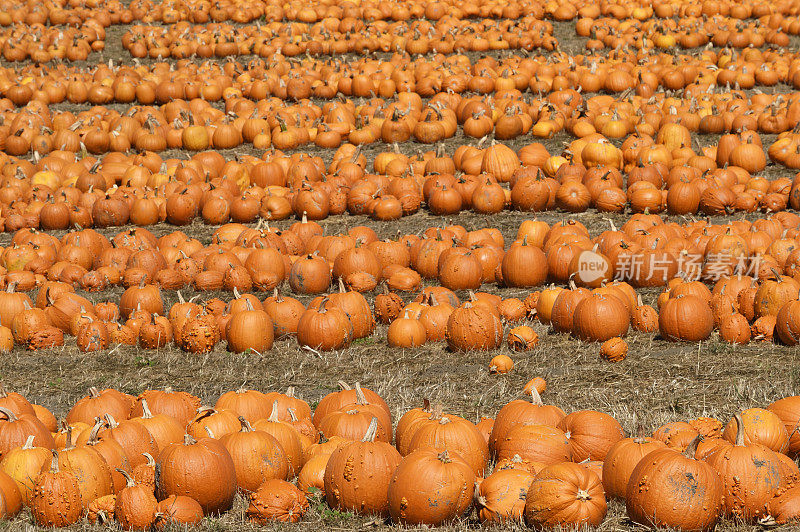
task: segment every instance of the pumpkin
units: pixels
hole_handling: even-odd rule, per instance
[[[262,526],[275,521],[290,523],[296,523],[300,521],[308,510],[309,506],[305,493],[290,483],[280,479],[270,479],[265,482],[255,491],[251,493],[246,513],[248,519]]]
[[[684,453],[671,449],[658,449],[650,452],[638,463],[631,473],[625,493],[627,515],[633,522],[646,527],[654,527],[673,528],[685,530],[713,530],[719,518],[723,497],[723,486],[718,474],[709,464],[694,459],[697,442],[696,438]]]
[[[455,453],[428,448],[422,448],[403,458],[392,475],[388,490],[389,513],[393,522],[408,525],[418,525],[437,526],[464,516],[471,508],[473,496],[473,488],[476,478],[472,468]]]
[[[663,442],[647,437],[622,438],[609,448],[603,461],[602,480],[606,495],[610,498],[625,498],[627,486],[631,474],[640,461],[652,451],[667,448]]]
[[[112,415],[115,419],[122,420],[127,419],[131,416],[132,406],[130,399],[119,391],[109,389],[100,391],[96,388],[92,387],[88,391],[88,395],[78,400],[66,416],[66,423],[71,424],[78,422],[82,422],[93,425],[95,418],[102,417],[107,414]]]
[[[423,422],[416,426],[404,452],[409,453],[420,448],[429,447],[441,450],[446,449],[457,454],[474,469],[476,476],[482,476],[489,456],[488,445],[474,424],[458,416],[452,415],[440,415],[436,412]]]
[[[221,437],[220,441],[228,451],[233,461],[236,474],[237,486],[245,493],[256,491],[261,484],[267,480],[275,478],[283,480],[287,479],[289,472],[289,462],[279,442],[268,433],[254,430],[246,418],[240,416],[241,431]]]
[[[478,516],[482,522],[499,523],[510,521],[522,522],[528,490],[535,477],[530,471],[511,469],[496,470],[477,485],[475,498],[478,511]]]
[[[611,338],[623,336],[629,328],[630,316],[621,300],[615,296],[599,294],[595,294],[584,299],[577,304],[573,316],[573,333],[582,340],[588,342],[605,341]]]
[[[615,337],[607,340],[601,345],[600,354],[600,358],[612,362],[619,362],[625,359],[628,353],[628,344],[621,338]]]
[[[495,349],[501,345],[503,338],[503,329],[499,317],[480,306],[467,302],[454,310],[447,321],[446,336],[447,343],[449,348],[458,351],[486,350]]]
[[[118,472],[126,478],[127,484],[116,496],[114,517],[124,530],[140,530],[147,529],[155,522],[157,502],[152,490],[142,485],[137,485],[131,476],[123,470],[119,469]]]
[[[155,528],[159,530],[168,527],[169,525],[186,526],[197,525],[203,518],[203,510],[199,503],[190,497],[172,495],[163,500],[158,502],[156,512]]]
[[[504,440],[509,431],[515,427],[524,423],[543,424],[556,427],[566,415],[559,407],[551,405],[544,405],[536,387],[530,389],[531,400],[514,400],[503,406],[496,416],[489,441],[490,450],[496,454],[498,443]]]
[[[609,449],[617,442],[625,437],[622,427],[617,420],[607,414],[591,410],[584,410],[570,413],[559,422],[558,428],[562,430],[569,440],[572,451],[572,457],[575,462],[581,462],[588,460],[603,461]]]
[[[768,410],[776,415],[784,424],[786,430],[789,435],[788,445],[785,450],[780,450],[792,457],[796,457],[800,451],[800,434],[796,430],[800,422],[800,396],[789,396],[774,402],[767,407]]]
[[[794,486],[779,493],[767,503],[767,515],[763,518],[759,520],[759,524],[766,526],[782,525],[800,520],[800,507],[798,504],[800,501],[800,486]]]
[[[221,395],[213,407],[217,410],[229,410],[253,423],[261,419],[266,419],[270,414],[272,410],[273,402],[278,399],[268,397],[263,393],[256,390],[248,390],[242,387],[237,390],[227,392]]]
[[[23,446],[14,448],[5,455],[0,463],[0,470],[9,476],[16,483],[22,501],[26,506],[30,506],[33,495],[35,481],[41,472],[50,462],[52,454],[50,449],[34,446],[34,436],[30,435]],[[8,496],[6,502],[6,513],[15,513]]]
[[[346,313],[340,309],[328,304],[328,299],[324,298],[321,303],[318,310],[310,308],[303,313],[298,324],[297,335],[298,344],[320,351],[327,351],[341,349],[349,346],[354,337],[353,326]]]
[[[566,434],[560,429],[545,425],[522,423],[509,430],[504,439],[496,443],[496,452],[498,460],[519,456],[524,460],[552,464],[572,460],[572,449]]]
[[[235,353],[239,353],[250,350],[262,353],[272,348],[274,336],[273,324],[269,314],[260,308],[254,309],[249,300],[246,300],[246,309],[233,314],[226,327],[226,336],[229,350]]]
[[[183,440],[183,436],[185,432],[184,426],[176,419],[165,414],[153,414],[150,410],[146,399],[142,398],[140,402],[142,410],[142,417],[131,418],[131,421],[140,424],[149,432],[153,439],[159,451],[172,443],[179,443]]]
[[[327,463],[324,476],[324,490],[327,503],[331,508],[351,511],[366,515],[374,514],[388,517],[387,493],[391,476],[402,458],[396,449],[387,443],[375,440],[378,427],[378,419],[373,417],[361,441],[353,442],[337,448],[331,455]]]
[[[510,372],[514,365],[513,360],[507,355],[500,354],[493,357],[489,364],[489,369],[490,373],[495,374],[506,374]]]
[[[70,472],[60,470],[58,456],[54,450],[49,470],[43,472],[35,482],[31,508],[34,520],[37,525],[44,527],[64,527],[69,526],[79,521],[83,513],[80,490],[75,476]]]
[[[144,416],[144,401],[147,401],[148,408],[153,415],[157,415],[162,414],[173,418],[184,428],[195,416],[199,407],[201,406],[200,399],[186,392],[174,391],[169,386],[163,390],[147,390],[138,396],[137,400],[132,409],[132,415],[137,416]],[[122,417],[110,412],[117,419],[122,419]]]
[[[586,468],[574,463],[563,463],[547,466],[538,473],[528,489],[524,512],[525,523],[536,529],[547,529],[559,526],[569,527],[598,526],[605,517],[607,508],[602,484],[598,476]]]
[[[784,421],[772,411],[759,408],[752,408],[743,411],[731,420],[726,426],[723,432],[722,437],[731,443],[736,443],[740,432],[746,444],[760,444],[776,452],[784,452],[789,440]]]
[[[521,243],[512,245],[504,255],[501,264],[502,277],[505,285],[511,287],[532,287],[542,285],[547,277],[547,261],[544,253],[537,247],[528,243],[526,235]]]
[[[745,425],[742,414],[736,414],[733,419],[737,426],[736,439],[733,446],[726,447],[705,457],[705,461],[717,471],[722,482],[724,498],[722,509],[725,515],[735,519],[751,521],[764,517],[767,504],[780,487],[781,479],[779,464],[773,452],[762,444],[745,442]]]
[[[674,341],[700,341],[706,339],[710,336],[714,324],[712,312],[707,303],[699,297],[694,295],[687,295],[668,299],[661,308],[659,315],[659,329],[662,337],[667,340]]]
[[[181,495],[191,497],[199,503],[206,515],[224,512],[231,508],[236,490],[236,475],[234,463],[226,448],[219,441],[208,438],[197,440],[187,434],[182,443],[169,445],[158,455],[157,466],[159,473],[156,478],[156,494],[159,499],[164,499],[172,495]]]

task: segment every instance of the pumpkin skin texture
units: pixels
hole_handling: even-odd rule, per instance
[[[676,528],[683,530],[712,530],[716,525],[721,509],[723,490],[722,483],[716,471],[706,463],[693,459],[696,445],[696,440],[684,454],[671,449],[661,449],[650,452],[638,463],[631,474],[626,491],[626,509],[628,517],[635,523],[648,527]]]
[[[473,305],[468,302],[453,311],[448,319],[446,329],[446,340],[449,348],[456,351],[489,350],[499,347],[503,340],[503,327],[498,317],[479,305]]]
[[[306,494],[290,483],[279,479],[271,479],[263,483],[259,489],[250,495],[250,502],[246,514],[249,519],[263,526],[270,522],[277,521],[289,523],[296,523],[301,520],[309,507]]]
[[[800,424],[800,396],[791,396],[776,401],[768,406],[767,409],[777,415],[784,423],[786,431],[790,433],[790,437],[788,446],[785,451],[788,456],[795,458],[800,452],[800,435],[793,429]]]
[[[587,297],[578,303],[573,314],[573,334],[585,342],[603,342],[611,338],[623,336],[627,333],[630,321],[630,316],[622,302],[614,296],[600,294]]]
[[[13,449],[5,455],[0,463],[0,471],[6,474],[16,483],[23,503],[29,506],[33,495],[35,481],[42,470],[49,464],[52,457],[50,449],[33,446],[33,436],[29,436],[24,445]],[[6,497],[6,513],[14,511],[10,506],[11,501]]]
[[[582,462],[586,460],[603,461],[609,449],[617,442],[625,437],[622,427],[616,419],[605,413],[589,410],[571,412],[559,423],[558,428],[564,431],[571,444],[573,461]]]
[[[734,519],[754,521],[764,516],[767,504],[781,486],[780,464],[773,451],[761,444],[745,442],[745,427],[740,414],[736,414],[734,421],[738,427],[735,443],[705,457],[705,461],[717,471],[723,485],[724,500],[722,509],[725,515]]]
[[[771,411],[758,408],[752,408],[743,411],[739,414],[743,423],[743,435],[745,444],[760,444],[776,452],[783,452],[786,447],[788,440],[787,430],[782,419]],[[731,443],[736,442],[739,427],[735,417],[726,426],[721,437]]]
[[[35,484],[31,507],[34,519],[37,525],[45,527],[65,527],[73,524],[80,520],[83,512],[80,491],[77,481],[72,473],[58,470],[58,457],[54,450],[49,470],[41,474]]]
[[[575,463],[562,463],[548,466],[538,473],[528,489],[524,514],[526,523],[537,530],[548,529],[558,526],[571,527],[598,526],[606,515],[607,507],[602,484],[599,477],[587,468]]]
[[[378,423],[377,418],[373,418],[362,441],[350,443],[338,448],[331,454],[326,467],[324,476],[325,498],[331,508],[351,511],[364,515],[379,515],[386,518],[389,514],[387,495],[392,474],[402,459],[399,452],[387,442],[375,441]]]
[[[155,528],[159,530],[165,528],[168,524],[181,525],[193,525],[199,523],[204,517],[202,508],[197,501],[189,497],[183,496],[171,496],[158,503],[156,517]]]
[[[289,473],[289,462],[280,443],[272,436],[266,432],[254,430],[250,424],[245,418],[240,416],[242,427],[241,431],[226,435],[219,440],[229,452],[233,460],[239,489],[247,493],[255,491],[265,481],[274,478],[285,480]]]
[[[637,437],[635,438],[627,438],[620,440],[610,447],[603,462],[603,469],[602,480],[607,497],[624,499],[626,495],[627,484],[632,472],[644,456],[655,450],[667,448],[663,442],[647,437]]]
[[[714,324],[712,311],[706,302],[697,296],[689,295],[668,299],[661,308],[659,314],[659,329],[663,338],[672,341],[686,341],[695,342],[705,340],[710,336]]]
[[[477,490],[478,515],[482,522],[501,523],[509,521],[522,521],[528,489],[535,477],[532,472],[514,469],[505,469],[496,471],[481,482]]]
[[[469,465],[454,453],[427,448],[423,448],[411,453],[403,459],[395,470],[389,485],[388,494],[389,510],[392,521],[406,525],[420,525],[437,526],[462,516],[470,510],[472,502],[474,485],[476,478]]]
[[[115,509],[115,517],[124,530],[148,530],[155,520],[157,503],[152,491],[142,485],[136,485],[131,477],[122,470],[118,471],[127,478],[127,486],[117,494]]]
[[[439,417],[433,416],[426,422],[419,425],[414,432],[408,445],[408,452],[427,447],[435,448],[441,450],[446,449],[457,454],[470,464],[477,476],[483,476],[489,454],[488,446],[480,433],[474,424],[458,416],[448,414]]]
[[[521,400],[514,400],[503,406],[495,418],[489,440],[489,446],[491,451],[496,454],[498,443],[504,439],[509,431],[519,425],[526,423],[548,425],[556,428],[566,414],[557,406],[543,404],[538,390],[531,388],[531,401]]]
[[[562,430],[545,425],[532,424],[528,423],[515,426],[506,434],[505,438],[497,443],[496,450],[498,460],[509,459],[518,456],[525,460],[544,463],[549,465],[572,460],[572,450],[568,439]]]
[[[759,523],[767,526],[776,525],[782,525],[791,522],[797,522],[800,518],[800,486],[794,486],[775,496],[767,505],[767,516],[760,521]]]
[[[225,512],[231,508],[236,491],[236,477],[234,463],[226,448],[216,440],[205,438],[198,441],[187,434],[182,444],[171,444],[159,454],[156,466],[156,494],[159,499],[164,499],[171,495],[184,495],[194,499],[202,506],[205,515]]]

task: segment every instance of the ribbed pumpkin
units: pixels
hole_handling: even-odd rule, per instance
[[[770,410],[758,408],[752,408],[743,411],[726,425],[722,437],[731,443],[738,441],[740,431],[746,444],[760,444],[776,452],[784,452],[788,442],[788,434],[784,423],[781,418]]]
[[[388,492],[389,511],[392,521],[406,525],[422,525],[437,526],[465,515],[471,507],[475,477],[471,467],[456,454],[445,451],[440,452],[430,448],[424,448],[411,453],[403,459],[395,470],[390,482]]]
[[[595,294],[584,299],[577,304],[573,316],[573,334],[583,341],[592,342],[603,342],[611,338],[623,336],[629,330],[630,316],[622,302],[617,297],[611,295]]]
[[[483,476],[489,454],[488,446],[483,437],[474,424],[460,417],[448,414],[444,415],[433,414],[427,421],[418,425],[406,449],[408,453],[421,448],[427,447],[454,452],[463,458],[475,471],[476,476]]]
[[[548,466],[538,473],[528,489],[524,513],[526,523],[536,529],[547,529],[559,526],[567,527],[598,526],[606,515],[606,500],[600,478],[590,470],[578,464],[565,462]]]
[[[713,315],[707,303],[698,296],[688,295],[668,299],[661,308],[659,314],[659,329],[663,338],[672,341],[690,341],[694,342],[708,339],[714,326]]]
[[[220,441],[228,451],[233,461],[236,473],[237,485],[245,493],[255,491],[264,481],[275,478],[286,480],[289,473],[289,462],[280,443],[272,436],[266,432],[254,430],[246,418],[240,417],[241,431],[224,436]]]
[[[603,461],[602,480],[606,495],[610,498],[625,498],[628,481],[633,470],[646,455],[655,450],[667,448],[663,442],[647,437],[637,437],[633,438],[625,438],[616,442],[609,448]]]
[[[201,506],[206,515],[224,512],[231,508],[236,491],[236,475],[234,463],[226,448],[219,441],[208,438],[197,440],[186,434],[183,443],[170,445],[159,454],[157,461],[158,474],[156,480],[156,494],[159,499],[164,499],[172,495],[183,495],[195,499]]]
[[[151,489],[142,485],[137,485],[131,476],[122,469],[117,471],[126,478],[127,484],[117,495],[115,507],[115,518],[124,530],[146,530],[154,523],[156,517],[157,501]]]
[[[34,446],[34,436],[30,435],[22,447],[15,447],[5,455],[0,463],[0,470],[12,478],[17,485],[22,502],[28,507],[31,503],[35,482],[41,472],[50,462],[52,458],[51,449]],[[15,509],[9,507],[10,501],[6,499],[6,511],[10,513]]]
[[[76,477],[70,472],[60,470],[58,457],[53,450],[53,456],[48,469],[39,476],[35,483],[31,508],[35,523],[43,527],[64,527],[69,526],[79,521],[83,513],[81,494]]]
[[[489,441],[490,450],[496,454],[498,443],[504,440],[509,431],[519,425],[526,423],[548,425],[556,428],[561,421],[565,417],[565,413],[559,407],[552,405],[544,405],[537,389],[531,388],[531,401],[523,400],[514,400],[503,406],[496,416]]]
[[[780,465],[774,452],[766,447],[756,443],[745,443],[745,427],[740,414],[735,414],[734,421],[737,425],[736,439],[734,444],[706,457],[705,461],[716,470],[723,484],[724,501],[722,509],[725,515],[731,518],[753,521],[765,516],[767,502],[778,492],[781,485]]]
[[[456,351],[489,350],[499,347],[503,340],[503,329],[499,317],[478,305],[467,302],[453,311],[448,319],[446,331],[446,339],[449,348]]]
[[[524,423],[516,426],[507,432],[505,438],[496,443],[496,452],[498,460],[507,459],[518,456],[527,461],[544,463],[549,465],[572,460],[572,452],[570,444],[564,432],[557,428],[545,425]]]
[[[646,527],[669,527],[686,530],[713,530],[719,518],[723,497],[723,486],[718,474],[709,464],[694,459],[697,439],[683,453],[670,449],[655,450],[646,455],[632,471],[626,490],[626,513],[633,522]]]
[[[250,350],[262,353],[272,348],[274,337],[273,323],[269,315],[262,308],[254,309],[249,300],[247,300],[245,310],[234,313],[228,323],[226,329],[226,337],[229,350],[235,353],[240,353]]]
[[[476,490],[476,500],[478,511],[478,515],[482,522],[503,523],[509,521],[522,521],[528,490],[536,475],[528,471],[512,469],[497,470],[481,482]]]
[[[609,415],[601,412],[590,410],[583,410],[570,413],[558,423],[558,428],[565,432],[572,449],[572,457],[575,462],[582,462],[586,460],[603,461],[610,448],[616,443],[625,437],[622,427],[616,419]]]
[[[361,441],[353,442],[338,448],[331,454],[326,467],[324,477],[325,496],[328,505],[335,509],[351,511],[365,515],[377,515],[385,517],[389,514],[387,494],[391,477],[401,460],[401,456],[394,447],[385,442],[375,441],[378,425],[378,419],[373,417]]]

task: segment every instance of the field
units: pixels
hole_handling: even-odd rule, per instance
[[[265,391],[281,391],[291,386],[314,408],[323,396],[338,389],[338,381],[358,382],[380,394],[390,406],[394,422],[425,399],[471,421],[493,416],[510,400],[521,398],[524,384],[537,375],[547,380],[543,402],[560,406],[566,413],[587,408],[609,413],[620,422],[627,436],[648,435],[661,425],[708,415],[726,422],[737,412],[750,407],[763,407],[780,398],[797,394],[800,384],[800,352],[797,348],[755,339],[746,345],[732,345],[721,340],[716,331],[705,342],[667,342],[657,335],[630,331],[626,337],[630,352],[624,361],[612,364],[599,358],[599,344],[582,342],[566,334],[557,334],[538,321],[525,321],[539,334],[540,342],[531,352],[511,353],[504,345],[498,350],[454,352],[443,342],[430,342],[415,350],[387,347],[387,325],[378,325],[373,333],[338,351],[320,352],[299,346],[295,338],[278,339],[270,351],[233,354],[220,341],[210,353],[189,354],[171,343],[154,351],[119,344],[96,352],[82,353],[70,337],[61,347],[29,351],[18,346],[0,357],[0,382],[8,389],[22,394],[31,402],[47,407],[60,420],[89,387],[114,388],[135,396],[147,389],[170,387],[197,395],[204,405],[213,405],[222,393],[242,387]],[[393,221],[377,221],[367,216],[344,214],[319,221],[326,234],[344,233],[354,226],[370,226],[380,239],[424,232],[428,228],[459,224],[469,231],[489,227],[499,228],[507,246],[513,242],[521,222],[535,218],[552,225],[569,218],[584,223],[593,237],[608,229],[610,221],[620,228],[631,216],[630,210],[620,213],[546,211],[534,214],[509,210],[487,216],[465,210],[455,216],[434,216],[424,209]],[[299,524],[267,527],[284,530],[395,530],[391,523],[328,509],[323,500],[314,499],[310,511]],[[80,68],[102,64],[150,66],[159,61],[148,58],[134,60],[121,41],[136,23],[107,27],[104,50],[92,52],[86,60],[68,63]],[[222,517],[205,519],[201,530],[259,530],[245,518],[246,500],[239,494],[233,510]],[[553,21],[553,34],[564,53],[583,54],[588,38],[575,35],[575,21]],[[181,229],[164,223],[147,227],[157,238],[178,228],[207,247],[217,226],[206,224],[198,217]],[[562,130],[546,140],[525,135],[503,142],[515,150],[539,140],[553,156],[560,153],[576,138]],[[610,502],[608,515],[599,530],[631,530],[634,526],[626,517],[624,503]],[[105,301],[118,301],[125,288],[117,285],[98,292],[75,291],[95,304]],[[489,359],[500,353],[512,355],[515,368],[506,375],[489,374]],[[480,291],[524,299],[534,288],[502,288],[485,282]],[[200,302],[216,297],[228,301],[233,296],[227,291],[196,291],[188,286],[180,291],[184,298],[197,296]],[[265,151],[247,142],[233,149],[219,150],[227,160],[243,155],[261,156]],[[476,142],[460,129],[442,144],[450,156],[458,146]],[[765,213],[751,212],[712,217],[712,224],[764,218]],[[761,174],[769,179],[794,178],[794,171],[770,162]],[[330,165],[334,151],[309,144],[285,153],[301,152],[322,157]],[[782,82],[770,87],[760,86],[745,93],[790,94],[796,89]],[[380,140],[362,147],[370,166],[377,154],[393,148]],[[399,144],[401,152],[411,157],[432,147],[413,140]],[[64,102],[49,106],[52,111],[86,112],[93,105]],[[475,515],[442,528],[448,531],[480,528]],[[698,150],[719,143],[719,134],[693,134]],[[34,523],[28,509],[18,519],[0,526],[14,531]],[[473,63],[486,55],[502,59],[523,51],[468,52]],[[722,520],[717,531],[754,530],[760,527]],[[661,287],[639,290],[645,303],[656,307]],[[160,152],[162,158],[186,159],[192,154],[178,148]],[[134,225],[95,229],[110,238]],[[297,220],[293,217],[268,223],[271,228],[287,229]],[[165,309],[178,301],[176,292],[163,290]],[[684,223],[692,217],[661,214],[665,221]],[[31,62],[0,61],[0,68],[19,68]],[[777,134],[760,134],[765,149],[778,138]],[[130,104],[108,103],[106,108],[125,113]],[[74,526],[74,530],[103,530],[84,521]],[[0,233],[0,246],[10,246],[13,233]],[[795,34],[786,50],[797,50],[800,42]],[[291,294],[306,305],[314,296]],[[372,56],[388,61],[393,54],[378,52]],[[354,61],[362,56],[344,54],[337,59]],[[363,294],[371,304],[379,290]],[[517,530],[521,525],[501,525],[500,530]],[[312,103],[322,106],[326,100],[311,97]],[[235,58],[243,63],[255,57],[246,55]],[[463,301],[469,296],[466,290],[456,292]],[[402,294],[408,303],[417,293]],[[225,110],[222,99],[212,106]],[[52,231],[60,239],[66,231]],[[368,100],[352,97],[358,105]],[[712,47],[719,54],[725,47]]]

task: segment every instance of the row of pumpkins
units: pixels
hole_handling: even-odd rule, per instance
[[[308,500],[321,493],[331,508],[408,524],[440,525],[475,513],[484,524],[522,521],[537,529],[601,525],[610,499],[622,499],[633,523],[684,530],[712,530],[721,517],[766,525],[782,524],[800,519],[800,471],[793,459],[800,453],[800,397],[786,397],[764,408],[749,408],[738,413],[726,424],[711,417],[668,423],[651,434],[627,437],[620,423],[608,414],[588,409],[565,414],[559,407],[542,403],[538,389],[546,387],[542,379],[525,388],[532,397],[510,401],[492,418],[484,417],[476,424],[427,403],[404,413],[394,428],[389,407],[378,394],[357,384],[326,395],[314,411],[290,389],[285,394],[242,389],[224,393],[213,407],[200,406],[200,399],[184,392],[148,390],[135,398],[113,389],[92,389],[69,410],[59,431],[54,414],[13,392],[0,394],[0,497],[3,517],[12,518],[28,505],[38,526],[69,526],[86,516],[91,523],[119,523],[124,530],[160,528],[172,523],[197,524],[205,517],[230,511],[237,491],[250,499],[246,517],[262,525],[272,521],[299,522],[309,508]]]
[[[18,345],[33,349],[63,345],[64,334],[75,335],[79,349],[93,352],[118,343],[152,349],[174,343],[188,352],[209,352],[223,339],[233,352],[270,350],[275,338],[296,335],[300,346],[324,350],[340,349],[373,333],[377,321],[388,325],[388,344],[398,347],[417,347],[428,341],[446,340],[451,349],[466,350],[500,348],[504,339],[504,323],[515,327],[508,332],[508,346],[518,351],[535,348],[539,335],[523,320],[534,320],[592,343],[626,335],[630,327],[671,340],[701,341],[717,327],[723,340],[736,343],[776,337],[787,345],[797,344],[800,251],[796,242],[800,217],[784,211],[769,218],[718,225],[706,222],[666,223],[657,215],[634,215],[619,229],[612,227],[592,238],[585,226],[574,220],[552,225],[532,219],[521,223],[515,242],[507,248],[498,229],[465,230],[461,225],[429,229],[422,234],[381,241],[369,227],[355,227],[346,235],[325,235],[317,222],[301,221],[278,233],[231,223],[217,229],[208,247],[178,231],[157,238],[145,229],[123,231],[110,240],[91,229],[67,233],[61,240],[42,232],[20,229],[0,255],[7,290],[0,294],[0,321],[4,350]],[[181,300],[170,308],[164,305],[163,291],[183,288],[188,283],[200,292],[227,287],[236,296],[228,303],[214,297],[203,304]],[[513,288],[543,287],[521,299],[476,291],[483,283],[494,282]],[[95,304],[76,292],[76,287],[95,293],[117,284],[127,287],[117,302],[108,300]],[[637,289],[664,286],[655,308],[644,304]],[[285,281],[298,296],[316,298],[306,303],[277,291]],[[374,291],[380,281],[385,286],[371,301],[362,293]],[[263,302],[250,291],[275,291]],[[437,280],[439,284],[422,288],[422,278]],[[338,291],[328,293],[334,279],[338,279]],[[456,292],[470,292],[463,303]],[[25,293],[36,289],[34,301]]]
[[[466,209],[489,216],[510,209],[528,212],[559,210],[578,213],[593,207],[602,212],[691,214],[722,215],[760,210],[773,213],[800,206],[798,179],[785,177],[771,180],[755,175],[767,165],[759,135],[749,131],[721,136],[718,146],[700,156],[684,146],[692,139],[687,126],[666,123],[654,137],[640,134],[629,136],[619,150],[598,132],[572,142],[567,156],[551,156],[541,143],[532,143],[515,151],[501,143],[491,142],[487,147],[462,145],[450,156],[440,149],[410,157],[395,150],[378,153],[373,162],[373,173],[367,173],[367,159],[356,145],[346,144],[338,148],[329,166],[316,156],[269,151],[260,158],[247,156],[228,161],[218,152],[202,151],[188,160],[164,159],[152,152],[127,156],[117,152],[98,159],[89,155],[79,159],[70,151],[58,150],[33,161],[0,155],[3,188],[0,198],[0,221],[9,233],[25,227],[58,230],[72,227],[147,226],[163,222],[184,226],[198,219],[212,225],[284,220],[292,216],[316,221],[340,214],[367,215],[376,220],[394,220],[416,213],[425,205],[432,215],[453,216]],[[791,133],[776,140],[788,149],[800,142],[800,134]]]

